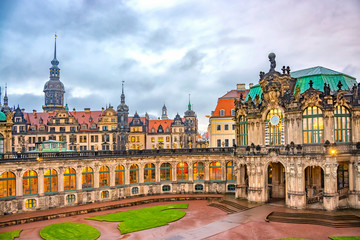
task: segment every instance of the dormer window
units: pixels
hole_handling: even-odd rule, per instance
[[[153,133],[155,133],[155,129],[153,127],[151,131]]]
[[[225,116],[225,111],[226,110],[222,109],[220,111],[220,116]]]
[[[235,110],[233,109],[231,109],[231,116],[235,116]]]

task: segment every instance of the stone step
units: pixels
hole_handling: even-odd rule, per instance
[[[249,208],[247,207],[246,207],[235,202],[227,200],[223,200],[219,202],[225,205],[228,205],[239,210],[244,211],[242,210],[246,210]]]
[[[227,206],[217,203],[212,203],[208,205],[214,207],[215,207],[229,214],[235,213],[238,212],[234,210],[227,207]]]

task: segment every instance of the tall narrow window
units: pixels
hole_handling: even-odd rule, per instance
[[[15,197],[16,178],[14,173],[10,172],[6,172],[0,175],[0,198],[13,197]]]
[[[38,192],[38,179],[37,174],[35,171],[31,170],[27,171],[26,171],[23,176],[23,194],[26,195],[30,195],[37,194]]]
[[[125,170],[123,166],[121,165],[117,165],[115,169],[115,185],[117,186],[126,184],[125,183]]]
[[[188,181],[188,164],[184,162],[180,162],[182,163],[177,164],[177,181]]]
[[[87,189],[92,189],[93,187],[93,169],[90,167],[84,167],[82,171],[82,189],[86,190]]]
[[[110,171],[109,173],[109,168],[106,166],[101,166],[99,173],[99,187],[108,187],[110,182],[109,177]]]
[[[195,164],[194,162],[193,173],[194,177],[194,181],[204,181],[205,179],[205,168],[203,163],[201,162],[196,162]]]
[[[170,163],[163,163],[160,168],[160,181],[171,181],[172,179],[172,168]]]
[[[337,174],[337,180],[338,190],[342,189],[350,187],[349,186],[349,174],[348,163],[340,163],[338,167]]]
[[[231,161],[227,163],[226,166],[226,180],[231,182],[235,181],[235,177],[234,170],[233,162]]]
[[[130,184],[134,184],[138,183],[139,177],[139,169],[137,165],[136,164],[132,164],[134,165],[131,165],[130,170]]]
[[[246,116],[242,116],[240,117],[239,126],[239,133],[238,131],[239,137],[239,146],[247,146],[248,144],[248,133],[247,124],[247,120]]]
[[[210,165],[210,181],[221,181],[221,164],[218,162],[212,162]]]
[[[346,108],[342,106],[337,106],[334,113],[334,119],[335,125],[334,123],[335,137],[335,142],[341,143],[344,142],[344,143],[352,141],[351,136],[351,130],[352,132],[351,125],[351,116],[350,111]]]
[[[265,128],[265,144],[268,145],[285,145],[284,129],[283,114],[281,110],[279,109],[273,109],[271,110],[270,110],[268,114],[267,113]]]
[[[56,170],[52,169],[49,169],[45,171],[44,176],[44,192],[47,193],[55,193],[59,190],[57,189],[58,183],[57,185],[58,178]]]
[[[324,142],[323,135],[323,114],[321,109],[315,106],[311,107],[306,108],[303,114],[303,140],[304,144],[313,144],[322,143]]]
[[[149,163],[145,165],[144,172],[144,182],[147,183],[154,183],[155,181],[155,165],[151,163]]]
[[[1,133],[0,135],[0,154],[3,154],[4,152],[4,137]]]
[[[76,173],[74,169],[72,168],[67,168],[64,173],[64,191],[71,191],[76,190]]]

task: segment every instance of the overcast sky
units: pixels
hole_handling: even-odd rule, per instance
[[[57,36],[57,57],[61,71],[61,80],[65,86],[65,100],[70,109],[75,108],[79,110],[89,106],[93,110],[98,110],[110,103],[116,108],[120,102],[121,80],[125,81],[126,102],[130,109],[130,116],[136,111],[141,115],[147,113],[160,117],[162,105],[166,103],[169,117],[173,119],[177,112],[183,115],[187,107],[189,93],[195,111],[199,119],[199,129],[205,132],[208,122],[207,116],[215,108],[218,97],[235,88],[237,83],[258,83],[259,71],[269,71],[268,53],[275,51],[278,71],[283,65],[289,65],[293,71],[316,66],[322,66],[360,78],[360,0],[275,1],[211,0],[186,0],[100,1],[58,0],[52,1],[34,0],[28,1],[0,0],[0,84],[4,90],[5,82],[8,86],[9,105],[18,105],[27,111],[42,110],[44,99],[43,87],[49,76],[50,62],[53,58],[54,32]]]

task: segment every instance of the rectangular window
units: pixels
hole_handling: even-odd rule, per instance
[[[232,125],[232,130],[235,130],[235,124]]]
[[[70,127],[70,131],[73,132],[77,131],[76,130],[76,127]]]
[[[225,130],[229,130],[229,128],[228,124],[225,124],[224,128]]]
[[[235,139],[232,139],[232,144],[234,147],[235,143]]]
[[[225,139],[225,147],[229,147],[229,139]]]
[[[104,131],[108,131],[108,126],[103,126],[102,129]]]
[[[221,125],[217,125],[217,130],[220,131],[221,129]]]
[[[50,132],[53,133],[55,132],[55,127],[50,127]]]
[[[60,127],[60,132],[65,132],[65,127]]]
[[[217,147],[221,147],[221,140],[219,138],[217,141]]]

